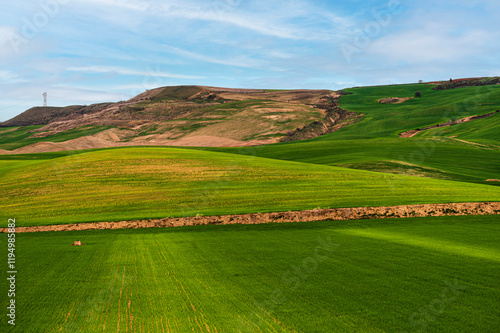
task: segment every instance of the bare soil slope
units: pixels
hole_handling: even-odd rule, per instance
[[[339,128],[338,123],[356,117],[337,108],[340,94],[327,90],[305,90],[271,91],[251,89],[236,89],[200,86],[176,86],[151,89],[127,101],[123,102],[61,108],[33,108],[1,125],[6,126],[23,126],[41,124],[47,125],[33,131],[31,138],[47,138],[46,142],[40,142],[17,149],[12,153],[27,153],[121,146],[144,145],[189,146],[241,146],[265,144],[281,141],[300,131],[301,135],[293,136],[302,139],[322,135]],[[85,126],[111,126],[115,128],[91,135],[63,142],[50,142],[50,136]],[[311,124],[321,125],[322,130],[308,130]],[[305,128],[307,133],[303,134]]]

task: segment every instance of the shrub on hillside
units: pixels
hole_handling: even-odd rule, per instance
[[[416,92],[415,93],[415,97],[418,97],[416,98],[421,97],[421,93],[418,91]]]

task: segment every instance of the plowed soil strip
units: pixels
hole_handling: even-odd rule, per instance
[[[339,208],[335,209],[317,209],[313,210],[233,215],[170,218],[112,222],[99,222],[72,224],[24,227],[17,227],[15,232],[71,231],[88,230],[121,229],[165,227],[172,227],[204,225],[251,224],[297,222],[312,222],[316,221],[396,218],[440,216],[483,215],[500,215],[500,202],[476,202],[470,203],[425,204],[378,207]],[[0,228],[1,232],[7,233],[9,228]]]

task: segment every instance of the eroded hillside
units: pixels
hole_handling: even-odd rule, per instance
[[[146,145],[187,146],[241,146],[256,145],[309,138],[328,133],[350,123],[359,117],[338,108],[338,99],[341,94],[328,90],[267,90],[222,88],[199,86],[175,86],[149,90],[125,102],[61,108],[33,108],[1,125],[14,126],[45,125],[30,130],[29,136],[25,137],[29,143],[23,147],[16,147],[15,153],[24,153],[121,146]],[[68,140],[52,140],[53,136],[64,137],[64,133],[86,129],[94,129],[99,126],[103,129],[99,133],[92,133]],[[11,146],[0,147],[6,149],[13,150]]]

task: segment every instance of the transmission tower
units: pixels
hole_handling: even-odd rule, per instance
[[[47,93],[45,92],[43,93],[44,101],[43,106],[46,107],[47,107]]]

